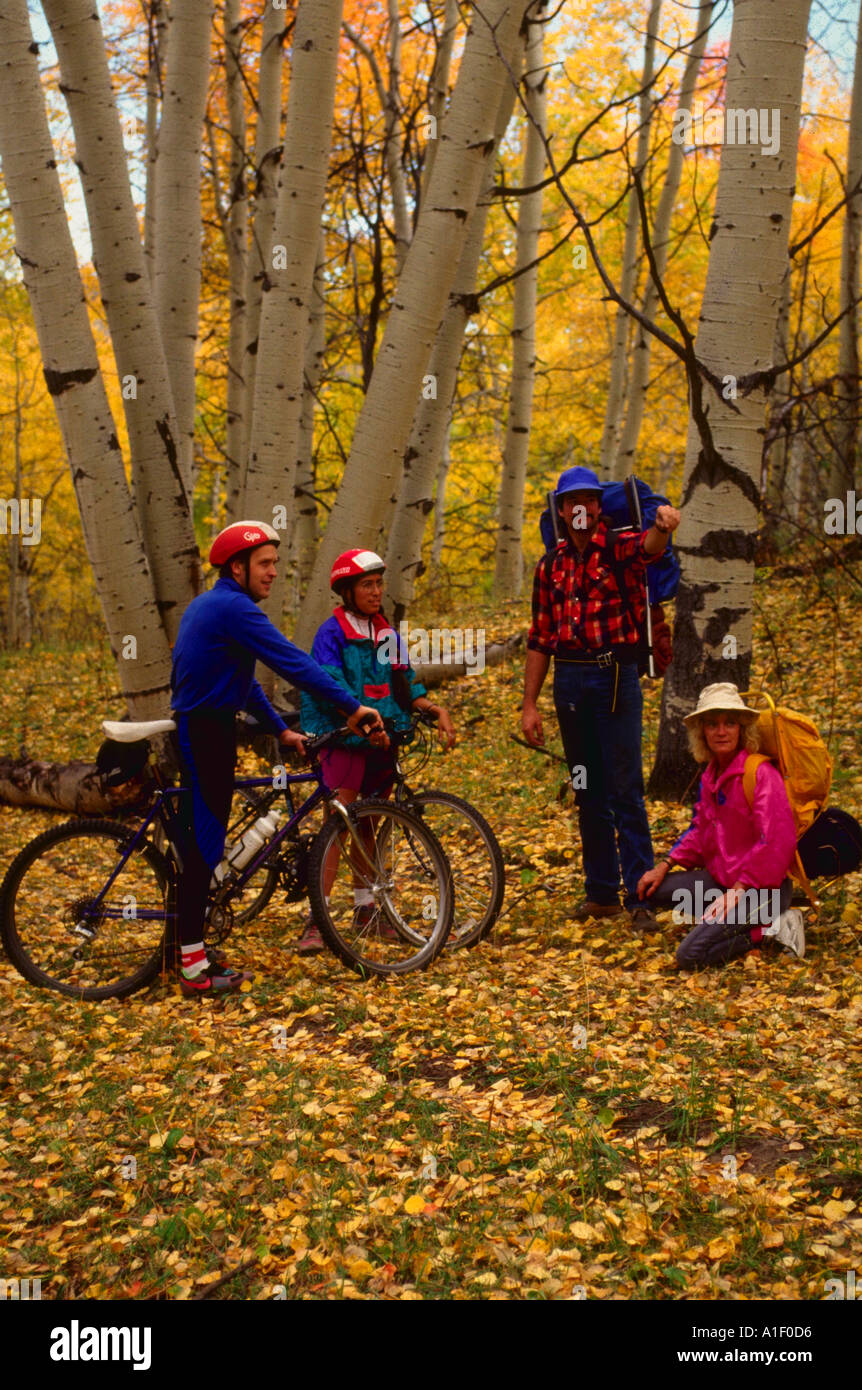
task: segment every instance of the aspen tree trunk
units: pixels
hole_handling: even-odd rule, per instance
[[[254,213],[251,229],[251,240],[246,263],[246,282],[244,296],[246,310],[245,341],[241,375],[244,389],[243,430],[239,466],[229,471],[227,481],[227,522],[240,519],[240,507],[244,486],[250,441],[261,309],[264,287],[268,288],[277,194],[277,181],[282,152],[280,140],[283,57],[284,14],[268,5],[264,11],[258,72],[258,106],[254,153],[255,174]]]
[[[603,480],[609,478],[614,467],[626,396],[626,382],[628,362],[629,319],[623,307],[618,307],[615,321],[605,419],[601,441],[599,475]],[[642,93],[639,100],[639,130],[636,144],[635,171],[641,176],[648,160],[651,121],[652,99],[651,84],[653,79],[655,47],[661,8],[661,0],[651,0],[644,49],[644,59],[641,83]],[[639,210],[636,194],[633,187],[629,196],[624,241],[620,293],[624,299],[631,302],[637,279],[639,232]]]
[[[445,313],[437,333],[428,369],[429,389],[423,391],[404,456],[403,468],[390,527],[387,549],[387,599],[398,623],[414,597],[416,580],[423,574],[422,547],[427,518],[432,508],[435,481],[447,443],[455,391],[466,326],[477,307],[475,296],[477,276],[485,237],[487,220],[494,196],[496,154],[511,119],[517,94],[515,82],[507,80],[503,87],[495,122],[493,143],[488,152],[480,197],[467,222],[466,236]],[[507,58],[517,81],[520,77],[524,44],[517,34]]]
[[[789,455],[789,433],[792,421],[786,414],[782,418],[780,427],[774,436],[769,451],[765,455],[766,477],[762,479],[762,486],[771,516],[773,509],[784,510],[786,478]],[[777,318],[773,361],[787,361],[789,344],[790,292],[791,268],[789,261],[783,278],[779,312]],[[769,404],[770,419],[773,412],[779,412],[787,402],[792,385],[790,373],[786,372],[777,377]],[[773,535],[780,530],[780,523],[774,518],[768,522]]]
[[[13,531],[9,538],[9,585],[7,609],[7,644],[15,650],[27,644],[32,640],[32,611],[30,599],[29,583],[34,547],[24,545],[20,531]],[[23,475],[21,449],[23,426],[21,394],[21,363],[16,344],[13,362],[15,383],[14,392],[13,444],[14,466],[14,496],[21,500],[23,489]]]
[[[321,377],[325,344],[325,288],[323,272],[326,254],[325,233],[321,231],[317,262],[311,296],[311,311],[305,357],[303,398],[300,420],[296,483],[296,517],[293,532],[293,586],[290,611],[295,614],[298,610],[312,569],[318,537],[318,512],[315,493],[314,442],[314,423],[318,389]]]
[[[838,449],[833,471],[834,476],[832,496],[844,497],[846,491],[855,489],[858,471],[860,415],[860,375],[859,348],[860,314],[858,299],[860,291],[860,244],[862,240],[862,188],[848,202],[845,209],[842,241],[840,310],[851,306],[839,325],[839,384],[837,396],[837,425]],[[846,188],[847,194],[862,181],[862,12],[860,10],[848,134]]]
[[[240,0],[224,0],[225,77],[230,137],[229,183],[226,234],[229,275],[229,332],[227,374],[226,461],[227,475],[231,476],[241,469],[246,401],[243,371],[247,335],[245,298],[248,224],[248,205],[246,179],[246,131],[243,76],[241,65]]]
[[[400,139],[401,112],[400,108],[401,34],[398,0],[388,0],[388,75],[385,83],[375,52],[346,21],[343,26],[345,34],[366,60],[370,69],[384,121],[383,160],[391,196],[395,239],[395,262],[396,276],[400,274],[411,238],[411,227],[407,207],[406,181],[401,160]]]
[[[411,239],[411,225],[408,213],[406,183],[401,156],[401,119],[400,96],[401,62],[401,27],[399,11],[399,0],[388,0],[389,31],[388,36],[388,84],[385,97],[384,155],[392,200],[395,237],[395,261],[396,275],[400,275]]]
[[[430,83],[429,125],[420,192],[420,207],[424,201],[438,147],[438,131],[444,115],[448,93],[452,54],[459,19],[458,0],[446,0],[443,18],[443,26]]]
[[[465,239],[467,221],[480,193],[503,87],[510,77],[499,55],[509,52],[530,0],[487,0],[480,10],[474,9],[450,109],[443,125],[429,189],[394,296],[385,331],[358,423],[341,487],[319,550],[297,631],[297,642],[306,646],[327,610],[330,566],[339,552],[366,537],[375,537],[401,473],[403,458],[437,330],[444,314]]]
[[[411,239],[411,227],[408,213],[406,183],[401,156],[401,118],[400,95],[401,65],[401,26],[398,0],[388,0],[388,80],[384,106],[384,155],[392,200],[395,237],[395,259],[396,275],[400,275]]]
[[[754,553],[760,495],[761,439],[765,415],[765,391],[757,389],[733,399],[733,380],[771,365],[786,266],[795,178],[801,96],[810,0],[736,0],[727,69],[726,109],[766,111],[780,112],[780,144],[773,154],[769,142],[723,143],[707,274],[696,345],[697,358],[723,381],[722,395],[704,383],[707,426],[690,421],[681,502],[683,520],[676,538],[683,580],[676,602],[673,661],[664,679],[661,727],[650,789],[659,796],[681,795],[694,771],[681,724],[704,684],[732,680],[742,690],[748,683],[751,659]]]
[[[178,434],[167,362],[164,354],[129,180],[120,122],[113,95],[101,25],[90,0],[45,0],[43,7],[59,58],[61,79],[74,129],[77,161],[86,205],[94,259],[120,379],[131,454],[133,483],[138,512],[168,640],[173,643],[183,611],[198,590],[200,575],[199,557],[192,524],[190,500],[178,468]]]
[[[442,549],[445,537],[445,510],[446,490],[448,475],[451,464],[451,410],[447,426],[437,476],[434,505],[434,526],[431,553],[431,569],[433,573],[439,570],[442,556]]]
[[[311,298],[329,163],[343,0],[299,0],[292,42],[292,61],[284,149],[272,246],[264,249],[267,268],[260,326],[250,444],[242,514],[268,521],[285,531],[285,550],[289,548],[294,513],[296,465],[303,394],[303,377]],[[287,563],[281,565],[265,608],[275,623],[281,620],[287,591]]]
[[[193,442],[195,418],[195,352],[197,340],[201,273],[201,171],[202,131],[208,84],[212,0],[170,0],[167,60],[155,176],[155,245],[153,279],[162,340],[171,378],[178,429],[177,451],[180,477],[189,496],[193,486]]]
[[[652,342],[652,335],[646,332],[639,323],[635,323],[630,377],[626,401],[626,415],[612,471],[614,477],[621,478],[634,471],[638,444],[647,398]],[[664,275],[669,254],[671,221],[679,190],[684,160],[684,143],[671,141],[666,171],[651,237],[659,278]],[[679,92],[678,109],[690,111],[714,10],[714,0],[702,0],[698,10],[695,35],[687,59]],[[648,274],[641,307],[644,316],[654,322],[658,304],[658,291],[652,276]]]
[[[148,16],[148,63],[146,79],[146,170],[144,236],[144,247],[149,273],[152,279],[155,244],[155,174],[157,158],[159,113],[162,95],[162,77],[167,47],[167,16],[165,3],[161,0],[151,0]]]
[[[522,272],[514,284],[512,324],[512,372],[498,502],[494,586],[496,596],[521,594],[524,566],[521,542],[534,387],[536,348],[536,308],[538,266],[527,269],[536,258],[542,222],[542,190],[519,198],[516,244],[516,271]],[[524,99],[527,111],[522,183],[526,188],[541,181],[545,167],[546,85],[547,72],[543,65],[545,4],[532,8],[528,28],[524,83]]]
[[[783,506],[792,521],[799,523],[803,521],[807,495],[807,473],[810,457],[808,436],[803,427],[805,422],[805,411],[803,406],[799,406],[794,413],[794,418],[791,430],[785,478]],[[809,387],[809,374],[811,358],[804,358],[800,365],[799,391],[803,396]],[[799,336],[799,351],[804,351],[808,344],[807,336],[802,332]],[[799,533],[794,531],[794,538]]]
[[[48,390],[54,401],[81,516],[84,537],[120,678],[132,715],[141,718],[165,713],[169,701],[170,653],[124,470],[123,461],[102,380],[56,166],[26,0],[4,0],[0,12],[0,69],[5,97],[0,103],[0,159],[15,226],[16,249],[33,313]]]

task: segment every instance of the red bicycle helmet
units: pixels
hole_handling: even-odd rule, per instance
[[[371,574],[385,572],[386,566],[382,558],[376,553],[366,549],[351,549],[338,556],[333,565],[330,578],[331,589],[340,594],[344,582]]]
[[[280,544],[280,534],[268,523],[250,520],[234,522],[221,531],[214,540],[209,555],[209,563],[215,567],[220,567],[237,554],[267,543]]]

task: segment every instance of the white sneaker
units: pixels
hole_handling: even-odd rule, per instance
[[[799,909],[790,908],[773,922],[770,928],[765,929],[764,935],[773,936],[780,943],[795,954],[798,958],[803,958],[805,953],[805,935],[803,915]]]

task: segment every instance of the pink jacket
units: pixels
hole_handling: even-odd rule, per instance
[[[678,840],[669,855],[670,864],[690,868],[703,866],[725,889],[738,881],[747,888],[778,887],[786,876],[796,848],[795,824],[782,777],[771,763],[762,763],[757,770],[753,807],[749,808],[743,787],[743,774],[747,753],[741,749],[723,772],[719,772],[717,761],[711,760],[701,779],[699,795],[690,826]]]

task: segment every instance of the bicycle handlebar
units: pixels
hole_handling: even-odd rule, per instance
[[[312,758],[338,740],[350,735],[351,731],[347,724],[321,735],[315,736],[306,736],[305,741],[305,753]],[[434,727],[437,723],[437,715],[423,710],[412,712],[411,717],[413,729],[420,723]],[[393,719],[387,718],[383,720],[384,729],[391,739],[398,736]]]

